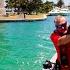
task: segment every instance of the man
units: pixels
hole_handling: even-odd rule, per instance
[[[67,25],[67,21],[66,21],[65,17],[61,16],[56,16],[54,22],[55,22],[55,26],[56,28],[53,33],[52,33],[50,37],[56,49],[57,55],[57,62],[59,62],[61,67],[60,70],[70,70],[70,34],[67,34],[68,29]]]

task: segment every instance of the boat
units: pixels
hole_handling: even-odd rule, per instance
[[[53,70],[54,66],[56,62],[57,57],[57,53],[55,53],[53,57],[52,57],[50,61],[52,65],[52,67],[50,68],[44,68],[44,66],[42,70]],[[47,63],[48,62],[44,63],[47,64]]]
[[[60,56],[60,60],[61,61],[57,62],[57,54],[54,55],[50,61],[46,60],[46,61],[43,65],[43,69],[41,70],[70,70],[70,53],[69,55],[70,51],[70,47],[63,47],[65,48],[61,47]]]
[[[62,16],[70,15],[70,10],[67,8],[55,8],[49,12],[49,15],[53,16],[54,14],[54,16],[59,15],[64,15]]]

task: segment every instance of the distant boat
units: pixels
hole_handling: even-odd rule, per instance
[[[60,8],[62,9],[56,8],[55,8],[49,12],[49,15],[65,15],[63,16],[68,15],[70,14],[70,10],[66,8]]]

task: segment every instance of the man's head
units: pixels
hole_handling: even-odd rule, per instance
[[[59,32],[64,33],[67,29],[67,22],[65,18],[66,17],[60,16],[56,16],[54,21],[55,23],[56,28]]]

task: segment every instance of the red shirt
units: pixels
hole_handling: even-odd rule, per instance
[[[58,40],[61,36],[57,33],[56,32],[52,33],[50,37],[56,49],[57,55],[57,60],[60,61],[60,49],[58,45],[57,46],[58,42]]]
[[[58,39],[62,36],[58,34],[60,33],[54,32],[53,32],[50,37],[56,49],[57,55],[57,59],[60,63],[60,47],[66,47],[66,51],[65,52],[67,56],[68,66],[69,67],[65,69],[65,68],[64,66],[61,66],[61,69],[62,70],[70,70],[70,43],[67,44],[62,46],[58,46]],[[63,69],[62,67],[63,67],[64,67]]]

